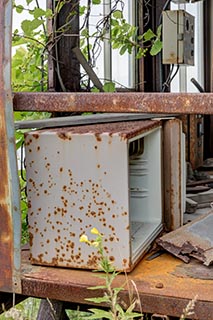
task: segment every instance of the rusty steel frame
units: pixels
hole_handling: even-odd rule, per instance
[[[13,101],[14,103],[14,110],[25,111],[47,111],[52,112],[56,111],[63,112],[108,112],[117,113],[122,112],[151,113],[166,114],[170,113],[175,114],[213,114],[213,93],[139,93],[135,92],[121,93],[53,93],[49,92],[45,93],[23,92],[21,93],[15,93]]]
[[[20,248],[21,230],[20,198],[15,145],[13,111],[11,85],[11,46],[10,42],[11,36],[11,31],[12,1],[0,1],[0,87],[0,159],[1,178],[0,189],[0,257],[1,261],[0,274],[0,287],[2,291],[9,292],[21,292],[20,268],[21,262]]]
[[[0,188],[0,215],[1,219],[0,230],[0,257],[1,261],[0,274],[0,291],[5,292],[12,292],[21,293],[20,300],[26,296],[47,297],[65,301],[76,304],[84,304],[84,298],[88,297],[92,292],[86,288],[93,285],[97,285],[97,280],[90,271],[76,270],[66,270],[59,268],[37,267],[29,264],[28,251],[24,251],[26,257],[21,259],[20,239],[21,227],[20,197],[14,137],[13,106],[12,100],[10,71],[11,65],[10,61],[11,47],[10,41],[11,37],[11,28],[12,0],[1,0],[0,5],[0,127],[0,144],[1,149],[0,166],[2,174]],[[14,110],[78,112],[90,111],[99,112],[118,112],[191,114],[213,114],[213,94],[208,93],[196,94],[148,93],[117,93],[109,94],[101,93],[97,94],[85,93],[15,93],[14,98]],[[196,317],[202,320],[211,320],[213,307],[213,291],[212,280],[194,279],[184,275],[178,276],[177,269],[181,261],[167,254],[150,261],[143,259],[129,275],[130,280],[134,281],[141,300],[143,312],[165,314],[179,317],[181,312],[190,299],[194,298],[194,294],[199,293],[198,301],[195,307]],[[116,280],[115,286],[121,286],[127,279],[121,273]],[[129,292],[126,288],[121,294],[122,298],[127,302],[129,298]],[[22,272],[20,271],[22,259]],[[95,292],[96,297],[100,293]],[[6,297],[0,301],[5,301]]]

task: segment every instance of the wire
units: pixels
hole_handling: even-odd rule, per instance
[[[162,92],[163,92],[167,91],[165,90],[168,89],[172,81],[175,77],[177,74],[179,70],[179,67],[181,66],[177,65],[177,67],[172,77],[172,73],[174,69],[174,64],[173,64],[170,71],[168,76],[165,82],[163,83],[162,88]]]
[[[158,24],[159,26],[162,22],[162,15],[163,11],[165,11],[170,3],[171,1],[172,0],[167,0],[162,9],[162,10],[161,14],[159,18],[159,22]]]
[[[191,81],[195,86],[198,90],[198,91],[203,93],[204,92],[205,92],[204,88],[201,86],[195,78],[191,78]]]

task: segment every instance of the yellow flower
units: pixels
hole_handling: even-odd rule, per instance
[[[80,241],[81,242],[83,242],[88,243],[89,241],[87,235],[83,234],[82,236],[81,234]]]
[[[91,231],[92,234],[97,235],[101,235],[99,231],[95,228],[92,228]]]

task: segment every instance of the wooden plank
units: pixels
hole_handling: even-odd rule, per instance
[[[11,29],[12,23],[11,19],[12,13],[12,1],[0,1],[0,87],[0,166],[1,172],[0,195],[0,220],[1,218],[0,228],[0,291],[11,292],[21,292],[20,271],[21,258],[20,253],[20,247],[21,229],[19,184],[17,170],[17,166],[15,144],[14,133],[13,112],[11,86],[10,70],[11,68],[10,60],[11,54]]]

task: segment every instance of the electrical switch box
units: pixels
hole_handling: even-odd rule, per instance
[[[194,16],[190,15],[190,14],[183,10],[171,10],[163,12],[163,64],[175,64],[194,65]]]
[[[145,120],[93,125],[47,129],[29,132],[25,134],[26,169],[27,177],[28,215],[30,239],[31,261],[34,264],[86,269],[94,269],[98,267],[99,257],[95,248],[79,241],[80,237],[85,233],[91,239],[90,231],[94,226],[103,236],[106,253],[116,269],[130,271],[149,248],[162,229],[162,150],[161,125],[160,121]]]

